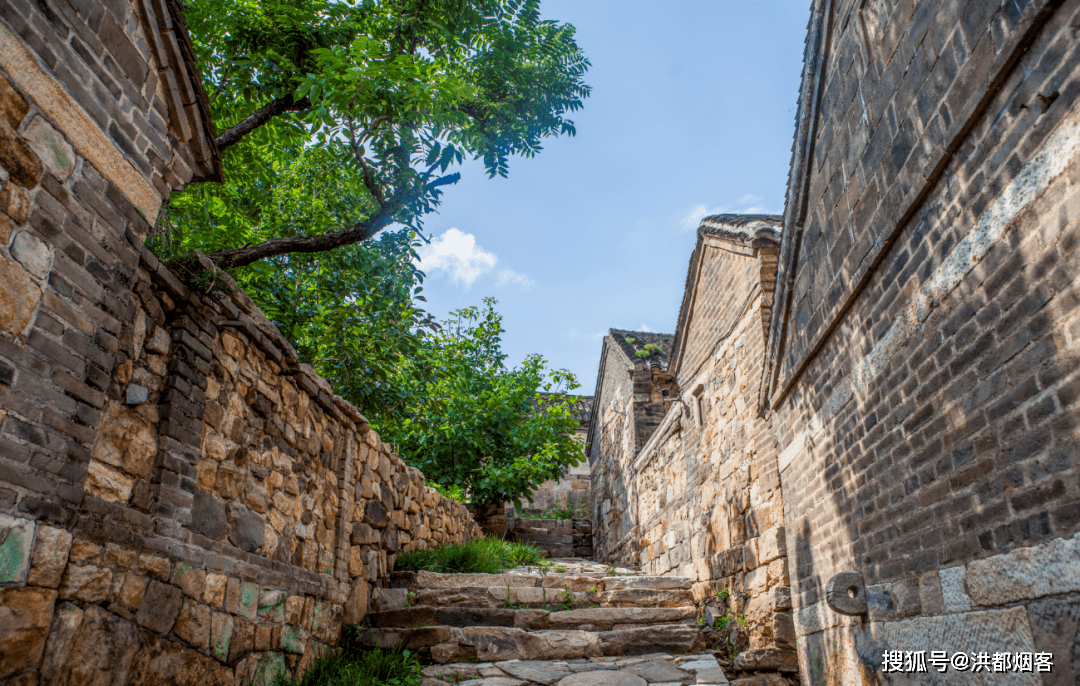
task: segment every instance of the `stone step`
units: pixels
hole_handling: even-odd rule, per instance
[[[534,630],[559,629],[575,629],[591,631],[604,631],[641,626],[667,624],[696,624],[696,609],[690,606],[674,608],[633,607],[627,608],[586,608],[551,612],[539,609],[522,610],[494,608],[456,607],[445,608],[413,607],[372,613],[367,617],[372,628],[417,628],[435,625],[461,628],[475,626],[511,627]]]
[[[389,647],[400,645],[411,650],[430,648],[432,660],[438,663],[480,661],[555,659],[572,659],[605,656],[639,655],[661,651],[671,653],[701,652],[705,645],[697,625],[674,625],[668,624],[603,631],[590,631],[563,629],[534,631],[510,627],[479,626],[469,627],[435,626],[399,629],[364,629],[355,637],[359,645]]]
[[[455,588],[409,589],[383,589],[374,609],[380,611],[403,609],[409,607],[444,608],[451,607],[492,608],[525,608],[556,609],[562,605],[570,605],[566,609],[576,609],[591,605],[607,607],[671,608],[693,606],[692,592],[687,589],[620,589],[609,591],[577,591],[548,587],[494,586],[464,586]]]
[[[645,686],[649,684],[665,684],[674,686],[684,684],[708,684],[725,685],[729,682],[711,654],[677,657],[666,653],[652,653],[640,656],[583,658],[562,660],[517,660],[477,663],[452,663],[430,666],[423,669],[423,675],[442,684],[477,686],[504,686],[508,684],[541,684],[545,686],[561,686],[565,683],[580,686]]]
[[[567,587],[572,591],[588,591],[595,588],[599,591],[634,589],[674,590],[691,589],[694,581],[685,577],[678,577],[622,574],[618,575],[591,573],[570,573],[570,568],[566,566],[567,574],[549,570],[545,574],[513,572],[501,574],[447,574],[423,571],[417,572],[393,572],[389,583],[392,588],[421,589],[453,589],[465,587],[488,587],[495,586],[562,588]]]

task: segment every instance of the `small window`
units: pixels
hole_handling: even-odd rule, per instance
[[[703,398],[704,386],[700,383],[694,390],[692,395],[693,399],[692,403],[694,416],[697,427],[702,427],[704,423],[704,415]]]

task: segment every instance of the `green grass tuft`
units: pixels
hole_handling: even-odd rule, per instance
[[[298,680],[281,673],[276,679],[273,686],[418,686],[422,678],[421,667],[415,656],[409,651],[398,648],[365,650],[354,647],[346,647],[328,650],[322,657],[315,661]]]
[[[531,544],[506,541],[490,537],[474,539],[458,544],[449,544],[399,555],[394,566],[399,570],[428,571],[446,573],[484,573],[497,574],[514,567],[531,565],[546,566],[542,551]]]

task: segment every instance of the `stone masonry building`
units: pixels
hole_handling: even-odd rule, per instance
[[[739,314],[731,283],[747,286],[754,277],[733,258],[717,263],[726,280],[688,281],[675,344],[662,370],[670,408],[660,424],[635,433],[631,400],[659,401],[644,383],[640,389],[612,364],[615,333],[605,341],[590,443],[598,556],[603,560],[637,562],[650,571],[690,574],[753,599],[742,607],[751,615],[755,588],[790,588],[790,595],[760,596],[775,621],[791,606],[793,626],[759,627],[756,639],[783,653],[794,639],[802,680],[809,684],[968,683],[1080,684],[1080,166],[1080,0],[813,0],[788,186],[778,254],[761,263],[758,336],[750,336],[748,313]],[[1008,673],[980,674],[969,669],[905,673],[904,658],[930,660],[937,653],[990,661],[995,654],[1052,660],[1052,671],[1003,667]],[[687,302],[728,311],[697,340],[687,327]],[[767,548],[782,550],[762,582],[751,568],[763,561],[762,511],[774,530]],[[722,322],[725,316],[741,325],[738,351]],[[767,655],[750,650],[740,656],[744,667]]]
[[[796,661],[776,448],[767,421],[759,416],[757,405],[771,304],[781,217],[720,215],[702,219],[690,264],[675,336],[613,331],[605,342],[596,396],[600,401],[591,430],[590,456],[594,485],[594,540],[599,558],[605,562],[640,565],[644,573],[692,577],[696,601],[703,601],[723,591],[731,614],[746,617],[750,650],[741,653],[737,667],[795,670]],[[662,355],[642,357],[635,353],[654,338],[663,341]]]
[[[882,674],[885,651],[1053,653],[1053,673],[1009,673],[1009,683],[1075,684],[1080,676],[1080,403],[1080,1],[944,0],[940,2],[816,0],[810,23],[761,404],[777,442],[802,677],[811,684],[912,683],[912,675]],[[983,676],[953,671],[948,678],[973,683]]]
[[[481,534],[464,505],[441,498],[381,442],[362,416],[298,359],[293,348],[226,276],[222,291],[196,292],[142,245],[165,198],[189,182],[221,177],[214,135],[179,5],[172,0],[84,2],[5,0],[0,3],[0,684],[269,684],[282,667],[303,667],[340,638],[342,626],[364,618],[400,552]]]

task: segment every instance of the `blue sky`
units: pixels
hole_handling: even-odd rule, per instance
[[[543,16],[576,25],[579,43],[593,64],[585,80],[594,90],[574,119],[579,135],[547,141],[544,151],[532,159],[512,159],[509,179],[488,179],[477,162],[465,165],[460,183],[446,188],[440,212],[425,221],[433,243],[422,250],[429,310],[441,317],[455,308],[480,304],[484,296],[495,296],[506,329],[504,348],[514,366],[530,353],[541,353],[552,367],[570,369],[582,384],[577,394],[593,394],[603,334],[610,328],[674,332],[698,217],[717,212],[782,212],[809,1],[743,2],[643,2],[636,0],[542,0]]]

